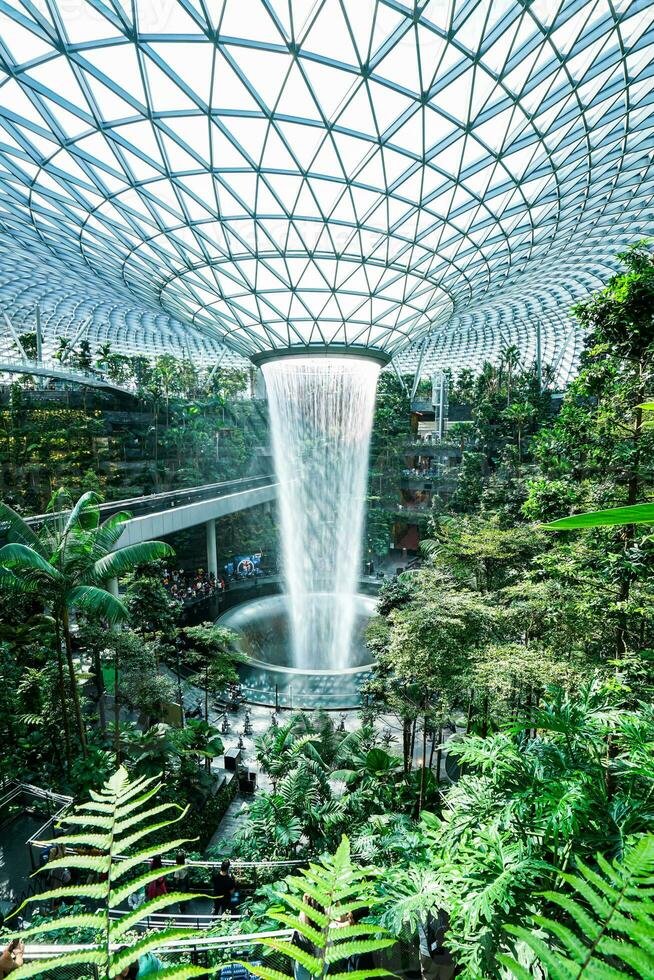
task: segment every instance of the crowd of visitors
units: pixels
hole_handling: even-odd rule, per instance
[[[250,556],[232,558],[226,563],[221,573],[217,575],[202,568],[198,568],[190,571],[180,568],[170,569],[165,567],[162,578],[163,584],[172,597],[187,604],[222,593],[229,588],[229,583],[258,578],[266,574],[261,566],[261,553]]]
[[[186,603],[208,598],[221,593],[226,589],[226,582],[224,577],[215,575],[200,568],[193,571],[187,571],[181,569],[164,569],[162,581],[164,586],[170,593],[172,597]]]

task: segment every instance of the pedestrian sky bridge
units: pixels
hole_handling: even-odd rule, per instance
[[[151,540],[155,540],[204,523],[206,529],[207,551],[207,571],[217,574],[216,528],[215,523],[219,518],[275,500],[278,486],[273,476],[266,475],[258,477],[250,477],[186,489],[110,502],[100,505],[101,521],[121,511],[128,511],[132,516],[125,524],[125,529],[116,547],[123,547]],[[36,527],[56,515],[42,514],[29,518],[27,523]]]
[[[5,357],[0,357],[0,374],[16,374],[39,377],[118,392],[133,396],[136,390],[117,383],[107,378],[100,373],[70,368],[58,361],[38,361],[25,358],[11,360]]]

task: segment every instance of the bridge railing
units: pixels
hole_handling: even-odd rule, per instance
[[[239,492],[270,485],[275,479],[273,475],[247,477],[172,491],[108,502],[98,506],[102,520],[121,511],[128,511],[135,517],[156,513],[170,509]],[[29,525],[38,526],[46,521],[67,516],[66,512],[35,515],[25,519]]]
[[[245,969],[226,965],[236,960],[259,965],[263,964],[273,970],[288,972],[289,960],[282,954],[261,945],[261,939],[271,939],[279,941],[289,941],[294,933],[288,929],[240,935],[208,936],[163,941],[154,952],[167,969],[184,962],[212,969],[217,977],[244,980],[252,975]],[[26,963],[55,957],[95,950],[99,947],[90,944],[25,944],[24,959]],[[97,979],[99,975],[94,965],[64,963],[54,974],[62,980],[79,980],[91,977]],[[112,952],[119,951],[126,943],[111,946]],[[223,963],[227,968],[218,972],[215,968]]]
[[[56,378],[62,380],[68,380],[79,383],[86,383],[94,386],[105,386],[131,394],[135,392],[135,386],[119,383],[108,378],[102,370],[88,370],[76,367],[57,360],[47,359],[38,360],[16,357],[8,357],[0,354],[0,373],[15,373]]]

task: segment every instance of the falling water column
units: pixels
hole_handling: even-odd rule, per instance
[[[262,365],[269,399],[273,451],[278,482],[284,576],[288,595],[295,666],[306,669],[340,669],[348,666],[355,615],[355,600],[361,568],[369,447],[379,364],[369,358],[352,356],[294,356],[267,361]]]

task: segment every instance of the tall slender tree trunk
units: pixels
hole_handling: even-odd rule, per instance
[[[182,685],[181,674],[180,656],[178,642],[177,640],[175,645],[176,653],[176,663],[177,685],[178,698],[180,707],[180,714],[181,728],[184,729],[185,725],[185,716]]]
[[[473,706],[473,693],[471,690],[469,697],[468,708],[467,712],[466,725],[466,733],[470,733],[473,714],[474,709]]]
[[[443,740],[443,727],[442,724],[439,728],[438,737],[438,748],[436,754],[436,782],[440,787],[441,779],[442,746]],[[433,745],[432,747],[432,753],[433,751]]]
[[[423,718],[422,754],[420,784],[418,808],[418,816],[419,816],[424,805],[425,780],[426,776],[426,755],[427,733],[427,715],[425,714]]]
[[[105,697],[105,687],[101,660],[99,651],[94,650],[93,655],[93,661],[96,684],[95,683],[98,701],[98,712],[100,729],[102,734],[106,735],[106,722]]]
[[[73,702],[80,744],[82,750],[82,754],[85,759],[88,757],[88,752],[85,727],[81,707],[72,650],[72,644],[68,609],[64,606],[62,613],[62,624],[71,691]]]
[[[209,725],[209,673],[208,660],[205,666],[204,691],[205,695],[204,710],[204,719],[206,724]],[[207,756],[204,761],[205,765],[205,771],[210,774],[211,766],[211,759]]]
[[[73,706],[75,710],[75,720],[77,724],[77,732],[84,759],[88,758],[88,748],[86,742],[86,730],[82,713],[82,706],[77,685],[77,677],[75,673],[75,665],[73,661],[73,644],[70,632],[70,620],[68,614],[68,609],[64,606],[61,616],[61,623],[64,633],[64,643],[66,650],[66,661],[68,665],[68,677],[70,681],[70,690],[73,700]]]
[[[69,776],[72,768],[72,754],[69,723],[66,700],[66,687],[62,654],[61,645],[61,627],[58,615],[55,619],[55,636],[57,660],[57,668],[59,687],[59,695],[61,706],[64,741],[67,769]]]
[[[405,718],[403,721],[403,755],[404,771],[406,775],[410,770],[409,762],[409,758],[411,743],[411,724],[410,720]]]
[[[483,700],[483,704],[482,709],[483,713],[482,718],[482,722],[481,737],[486,739],[488,732],[488,697],[486,696]]]
[[[627,506],[634,506],[638,501],[640,482],[639,476],[640,460],[640,448],[643,420],[643,415],[641,407],[635,407],[635,414],[633,435],[634,453],[627,485]],[[616,632],[616,653],[619,658],[623,657],[627,649],[628,625],[628,617],[626,611],[622,610],[618,613],[618,624]],[[624,577],[619,589],[619,604],[625,604],[629,599],[633,575],[632,571],[625,571]],[[637,395],[638,406],[645,401],[646,395],[643,380],[644,366],[642,361],[639,366],[639,385]],[[634,525],[627,525],[623,531],[624,550],[625,554],[634,541]]]

